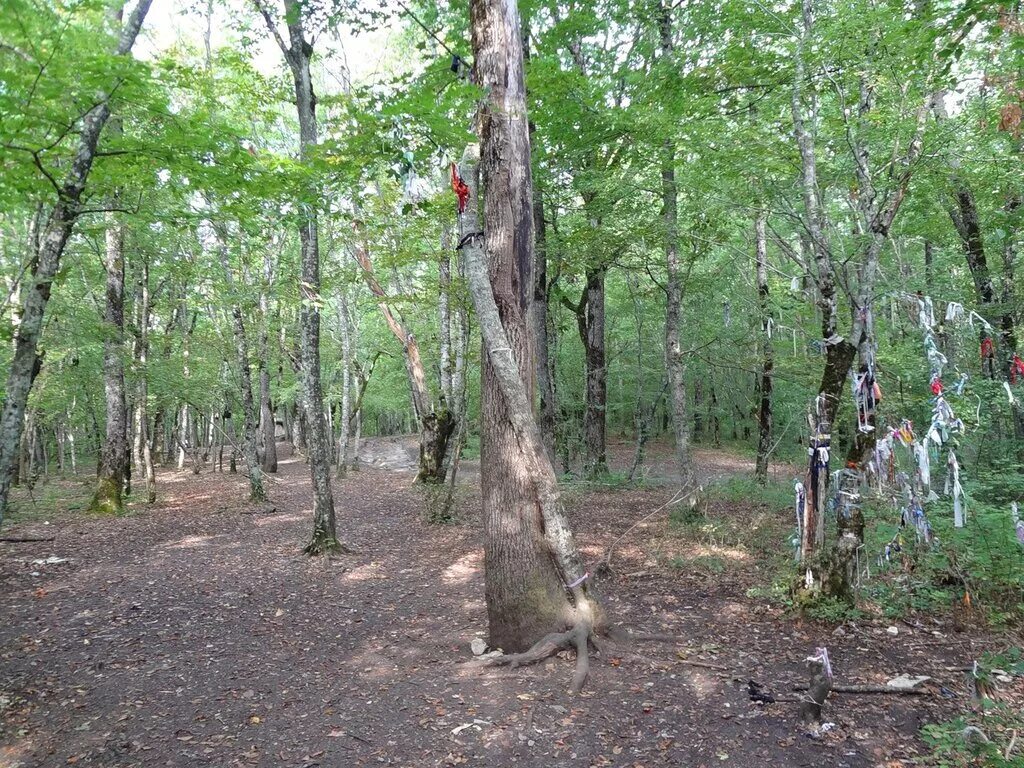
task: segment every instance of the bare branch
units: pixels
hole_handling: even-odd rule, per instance
[[[262,16],[268,29],[285,57],[286,61],[291,65],[292,61],[292,50],[285,42],[280,33],[275,22],[263,0],[252,0],[255,6]]]

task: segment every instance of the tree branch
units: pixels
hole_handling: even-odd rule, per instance
[[[261,14],[264,19],[266,25],[283,54],[287,62],[292,66],[292,50],[285,42],[280,33],[268,9],[262,0],[253,0],[254,5]]]

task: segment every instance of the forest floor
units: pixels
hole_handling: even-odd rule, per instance
[[[572,662],[561,659],[514,671],[469,669],[470,640],[486,631],[478,486],[473,481],[460,488],[458,524],[434,527],[425,523],[424,501],[406,473],[368,467],[335,484],[340,531],[356,552],[328,560],[300,556],[311,522],[308,468],[284,451],[280,471],[269,485],[273,505],[249,506],[242,476],[159,472],[159,502],[114,519],[52,510],[85,487],[86,479],[56,483],[36,513],[27,499],[3,535],[55,535],[54,542],[0,543],[0,766],[511,766],[886,766],[909,766],[928,751],[919,734],[923,723],[947,721],[970,706],[961,670],[985,651],[1005,649],[1011,637],[973,628],[956,617],[902,621],[865,619],[839,627],[797,620],[747,591],[770,578],[773,558],[786,557],[790,509],[747,499],[712,498],[708,512],[716,527],[675,525],[659,514],[635,531],[615,550],[614,573],[599,584],[612,618],[634,631],[673,634],[679,642],[604,647],[582,696],[568,696]],[[804,659],[818,646],[828,646],[838,683],[881,683],[902,673],[931,676],[956,696],[834,695],[824,709],[832,729],[813,731],[799,722],[796,703],[752,704],[746,686],[752,678],[779,696],[806,678]],[[565,499],[587,559],[594,561],[619,534],[672,497],[670,485],[629,489],[569,488]],[[743,461],[727,454],[701,452],[707,475],[720,465],[749,472]]]

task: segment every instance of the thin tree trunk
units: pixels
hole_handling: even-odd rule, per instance
[[[665,233],[666,278],[665,361],[669,390],[676,461],[684,478],[691,473],[689,420],[686,390],[686,365],[681,342],[681,327],[683,288],[683,271],[681,266],[678,219],[678,191],[675,175],[675,141],[667,137],[663,143],[661,163],[663,217]],[[660,3],[659,20],[661,54],[670,64],[674,53],[672,21],[669,8]]]
[[[584,473],[592,478],[607,474],[606,438],[607,374],[605,340],[605,268],[587,269],[583,321],[580,325],[580,332],[585,351],[585,367],[586,391],[583,427],[584,447]]]
[[[61,475],[66,474],[66,449],[64,435],[64,429],[63,425],[59,425],[54,430],[54,435],[58,450],[58,470]]]
[[[342,392],[338,451],[337,460],[337,473],[339,477],[344,477],[348,467],[350,444],[352,405],[351,391],[352,346],[351,319],[349,313],[347,290],[343,289],[338,292],[338,316],[342,350]]]
[[[536,356],[536,376],[538,395],[538,421],[549,458],[554,462],[556,455],[557,406],[555,396],[549,334],[551,330],[550,299],[547,271],[547,232],[543,189],[531,173],[535,243],[535,249],[533,269],[533,299],[529,318],[531,326],[534,351]],[[524,60],[529,62],[529,24],[524,22],[523,37]],[[528,127],[532,150],[536,150],[536,124],[530,119]]]
[[[103,364],[106,414],[106,432],[101,458],[97,487],[90,505],[91,511],[111,514],[121,513],[123,507],[122,496],[125,486],[129,453],[123,355],[124,351],[124,300],[125,278],[124,247],[124,227],[114,214],[107,214],[106,247],[104,263],[106,275],[105,310],[104,317],[105,331]],[[113,127],[118,134],[121,128],[116,121]]]
[[[236,294],[230,307],[239,371],[243,421],[242,452],[246,465],[249,479],[250,493],[249,500],[255,502],[267,501],[267,496],[262,477],[262,469],[257,450],[258,415],[256,402],[254,398],[247,337],[241,307]],[[215,225],[219,242],[217,246],[226,281],[232,294],[236,293],[236,284],[228,261],[227,246],[227,234],[222,225]]]
[[[70,160],[60,193],[39,239],[39,245],[31,270],[31,279],[23,281],[21,294],[21,316],[14,342],[14,354],[9,366],[2,412],[0,412],[0,525],[6,510],[12,471],[21,436],[29,393],[43,362],[37,351],[43,327],[43,321],[53,282],[59,270],[62,256],[80,209],[80,201],[92,167],[101,133],[110,116],[109,92],[97,94],[96,104],[83,119],[76,151]],[[152,0],[140,0],[122,30],[114,54],[124,57],[130,52],[150,6]]]
[[[767,266],[766,219],[764,212],[759,212],[755,222],[755,261],[758,304],[761,326],[761,363],[759,377],[758,444],[755,466],[755,477],[760,484],[766,484],[773,426],[772,399],[774,356],[771,335],[772,316],[769,301],[769,290]]]
[[[135,358],[137,371],[135,415],[136,428],[134,447],[134,460],[145,481],[147,503],[154,503],[156,499],[155,478],[155,471],[148,430],[148,382],[149,326],[151,310],[151,298],[149,284],[149,263],[143,259],[139,284]]]
[[[343,549],[337,537],[330,462],[330,445],[325,424],[320,369],[319,339],[320,335],[320,259],[316,210],[306,203],[300,203],[301,214],[298,227],[301,249],[302,302],[300,308],[300,348],[305,414],[308,431],[309,458],[314,498],[314,522],[311,540],[305,551],[310,554],[320,554]],[[261,2],[256,1],[291,70],[293,77],[300,134],[300,154],[303,162],[308,164],[317,142],[316,102],[309,63],[314,48],[303,30],[305,7],[299,0],[285,0],[285,16],[291,45],[283,40],[273,20]]]
[[[261,316],[258,340],[258,365],[260,409],[261,458],[263,472],[276,473],[278,468],[278,462],[276,446],[276,426],[271,399],[269,360],[269,327],[270,319],[268,294],[273,277],[272,263],[269,251],[265,251],[264,256],[263,285],[261,289],[259,303]]]
[[[177,465],[177,470],[181,472],[184,468],[187,450],[186,443],[188,439],[189,429],[189,417],[190,413],[188,405],[183,405],[180,412],[180,416],[175,428],[177,435],[175,442],[178,444]]]
[[[998,345],[993,343],[991,329],[983,328],[980,333],[983,372],[987,377],[1010,383],[1014,382],[1013,361],[1017,344],[1015,324],[1015,293],[1013,277],[1014,255],[1014,237],[1007,237],[1003,252],[1003,271],[1002,288],[997,295],[996,286],[987,259],[980,217],[973,192],[967,184],[955,179],[954,203],[949,209],[949,214],[960,239],[965,258],[974,283],[979,310],[998,330]],[[1024,410],[1017,401],[1011,407],[1015,437],[1024,440]],[[1015,198],[1006,206],[1011,212],[1021,204]]]
[[[441,395],[444,400],[444,405],[450,407],[453,403],[453,377],[451,291],[451,231],[446,224],[442,229],[440,255],[438,267],[438,281],[439,287],[438,304],[439,338],[439,379]]]

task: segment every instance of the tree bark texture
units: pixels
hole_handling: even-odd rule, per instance
[[[534,242],[529,145],[520,23],[515,0],[471,0],[471,25],[476,77],[486,96],[480,108],[481,167],[485,195],[482,214],[484,253],[474,236],[465,252],[467,279],[480,324],[484,348],[481,415],[481,465],[487,467],[482,484],[485,544],[485,584],[491,646],[521,652],[545,636],[584,620],[595,626],[598,604],[589,593],[582,564],[558,498],[557,482],[532,410],[534,366],[527,317],[533,290],[531,275]],[[477,220],[475,195],[478,177],[471,149],[463,159],[463,176],[471,187],[473,205],[463,216],[472,226]]]

